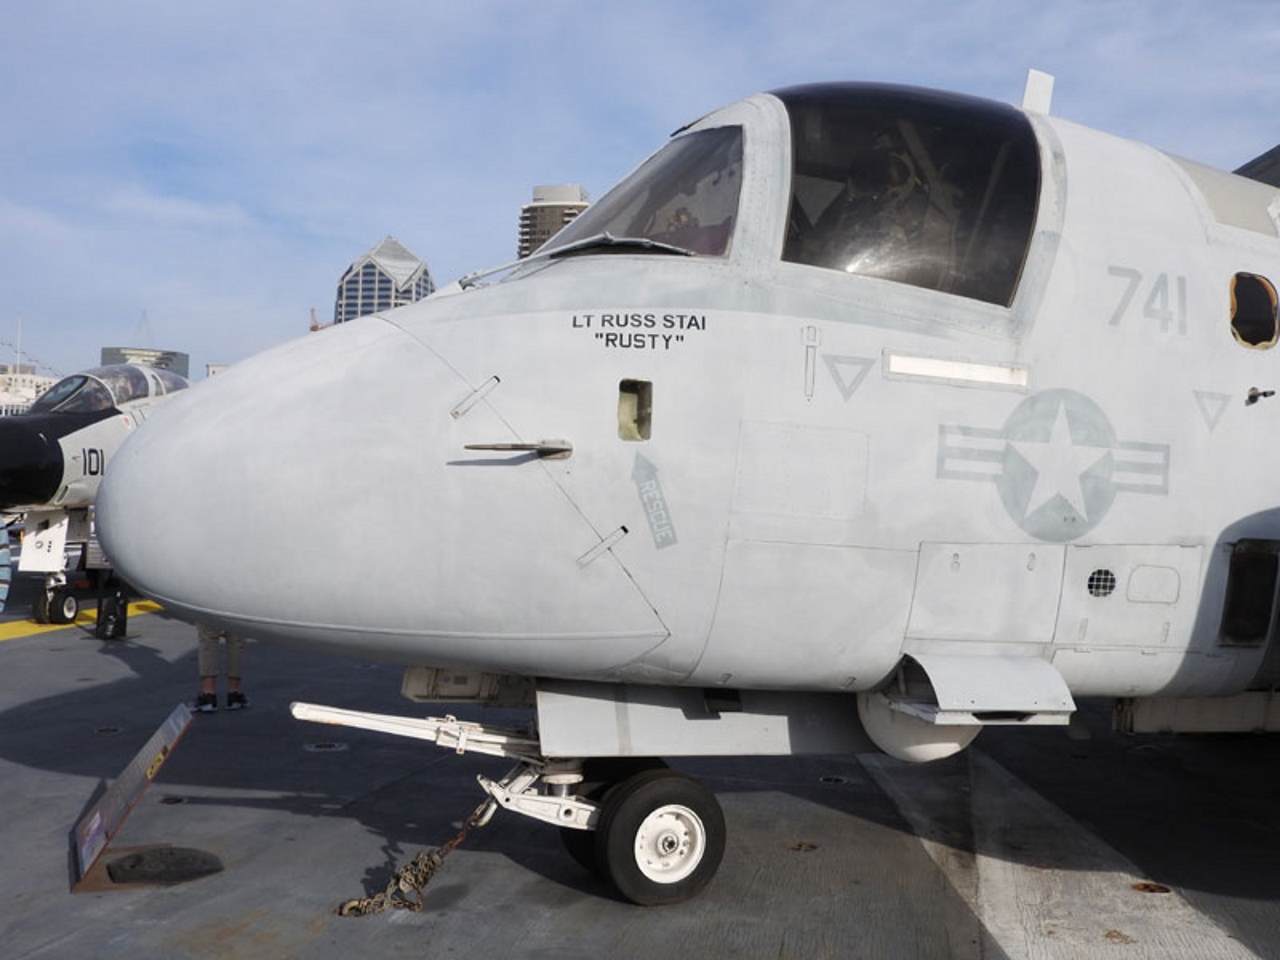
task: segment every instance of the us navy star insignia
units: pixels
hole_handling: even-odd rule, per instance
[[[993,482],[1011,519],[1028,534],[1045,541],[1064,542],[1083,536],[1105,518],[1118,493],[1168,494],[1170,445],[1119,441],[1106,415],[1091,399],[1077,392],[1059,389],[1042,392],[1024,399],[999,429],[944,424],[939,427],[937,478]]]

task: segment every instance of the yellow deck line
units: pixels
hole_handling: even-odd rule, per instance
[[[73,623],[42,625],[30,620],[0,624],[0,642],[30,636],[66,629],[74,626],[83,627],[92,627],[96,619],[96,607],[81,609]],[[152,601],[144,600],[128,604],[128,615],[132,616],[156,612],[162,609],[160,605]]]

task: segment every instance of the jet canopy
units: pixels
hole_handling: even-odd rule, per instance
[[[758,115],[739,126],[744,114],[730,109],[705,118],[673,139],[546,244],[542,251],[552,256],[648,250],[729,258],[736,236],[768,232],[767,245],[789,263],[890,280],[999,305],[1011,304],[1034,231],[1041,177],[1039,147],[1031,124],[1022,112],[1000,103],[907,87],[858,83],[797,86],[772,93],[784,105],[787,130],[753,129],[752,123],[771,123]],[[789,141],[790,177],[758,174],[769,168],[763,153]],[[783,226],[770,211],[789,210]]]
[[[170,371],[130,364],[119,364],[94,368],[63,378],[42,394],[31,406],[29,413],[81,413],[108,410],[138,399],[161,396],[188,388],[187,380]]]

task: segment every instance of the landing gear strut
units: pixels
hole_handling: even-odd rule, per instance
[[[726,831],[723,813],[712,791],[693,778],[650,759],[551,760],[540,755],[538,740],[524,731],[489,727],[448,717],[423,720],[359,712],[295,702],[291,709],[295,718],[374,730],[428,740],[461,753],[469,751],[515,759],[520,762],[500,781],[478,776],[480,785],[501,807],[558,826],[567,851],[581,865],[612,884],[621,896],[642,906],[678,903],[698,893],[712,879],[724,855]]]
[[[99,600],[94,626],[95,638],[103,640],[118,640],[125,638],[127,629],[128,597],[126,589],[121,582],[110,577],[103,579],[100,575]],[[33,604],[33,619],[40,624],[69,624],[74,623],[79,612],[79,601],[64,577],[60,580],[51,578]]]

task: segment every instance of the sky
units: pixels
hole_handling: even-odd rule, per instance
[[[756,92],[816,80],[873,80],[941,88],[1018,104],[1030,67],[1055,75],[1053,114],[1228,170],[1280,143],[1280,87],[1273,60],[1280,43],[1280,4],[1274,0],[885,0],[644,0],[538,0],[364,0],[174,1],[0,0],[0,303],[0,362],[11,362],[18,349],[46,373],[63,374],[98,364],[101,346],[144,346],[189,352],[195,378],[211,363],[230,363],[307,332],[311,310],[331,321],[337,281],[348,265],[390,233],[427,262],[438,285],[514,258],[519,210],[537,184],[580,183],[596,199],[686,122]]]

